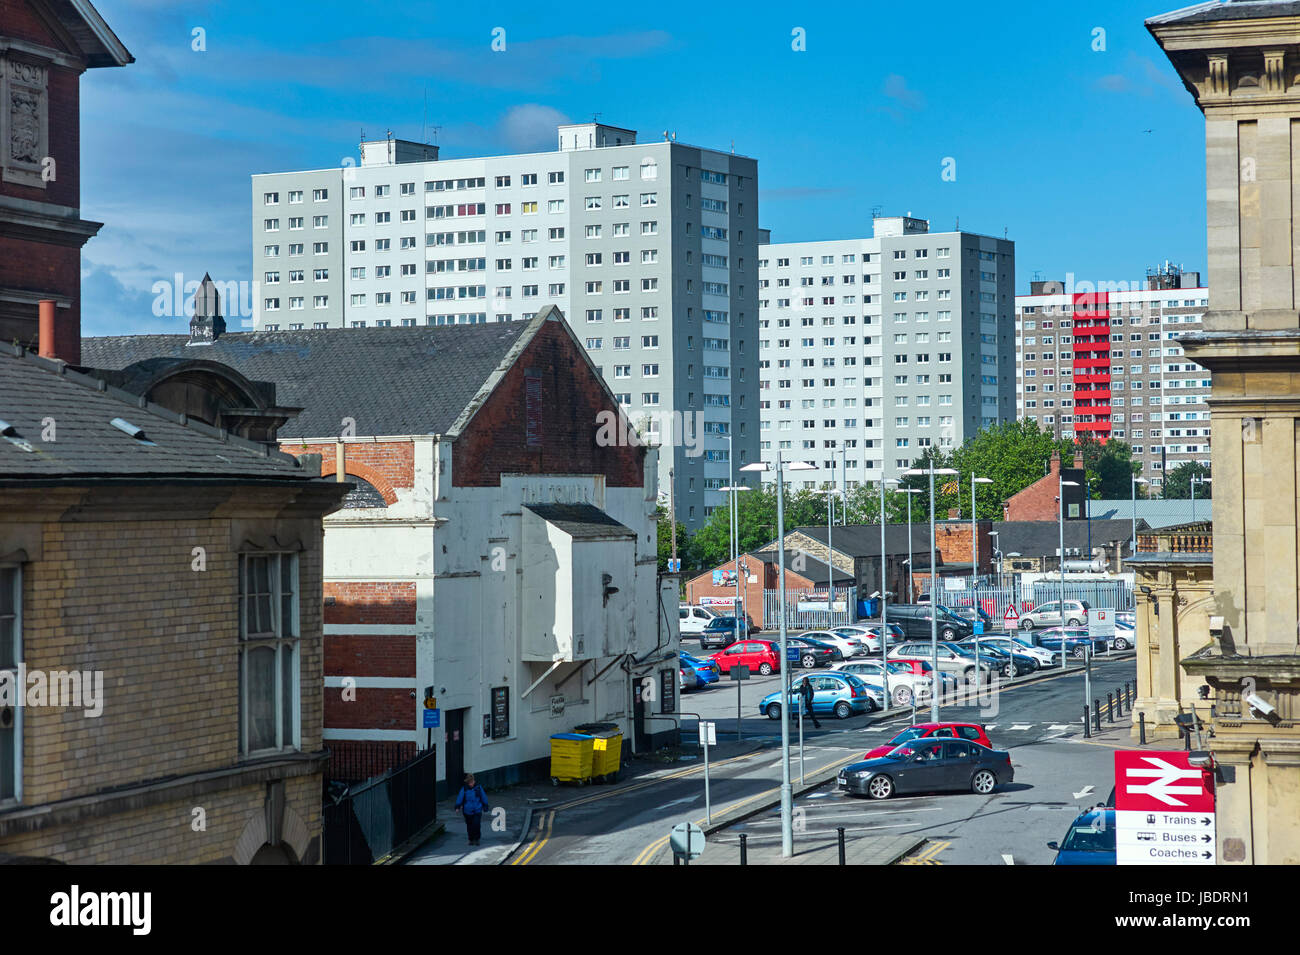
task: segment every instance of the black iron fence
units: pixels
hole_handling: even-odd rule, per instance
[[[327,783],[323,808],[323,862],[328,865],[369,865],[382,858],[436,820],[436,748],[431,747],[376,777],[350,786],[338,781]]]

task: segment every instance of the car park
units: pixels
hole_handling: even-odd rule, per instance
[[[932,683],[936,676],[936,672],[928,659],[890,659],[889,663],[905,667],[911,672],[917,675],[922,675],[931,678]],[[937,674],[940,684],[940,693],[945,694],[956,689],[959,680],[951,674],[940,670]]]
[[[902,661],[889,661],[887,665],[877,661],[854,660],[835,664],[832,671],[851,673],[870,685],[881,687],[883,692],[884,676],[887,666],[891,703],[896,706],[910,706],[914,700],[928,700],[932,691],[933,681],[930,677],[914,672]]]
[[[1136,638],[1135,613],[1129,612],[1115,613],[1115,630],[1109,639],[1111,649],[1122,651],[1136,646]]]
[[[817,715],[832,715],[842,720],[883,708],[883,696],[880,690],[872,687],[851,673],[833,673],[797,675],[790,684],[791,716],[796,715],[795,706],[802,706],[799,702],[804,681],[809,681],[813,690],[813,713]],[[759,712],[773,720],[780,719],[782,707],[781,691],[776,691],[763,698],[758,704]]]
[[[848,637],[831,630],[813,630],[803,632],[797,635],[800,639],[814,640],[835,647],[844,659],[860,655],[864,655],[868,652],[866,644],[854,637]]]
[[[1035,646],[1021,638],[999,635],[985,635],[980,637],[980,647],[997,648],[1028,656],[1036,662],[1039,668],[1046,668],[1058,665],[1060,661],[1059,654],[1054,654],[1045,648]],[[969,644],[974,640],[968,640]]]
[[[848,636],[856,636],[861,638],[867,643],[869,652],[878,653],[880,649],[879,642],[881,629],[880,624],[858,624],[833,628],[835,632]],[[889,633],[887,644],[891,646],[905,639],[904,631],[896,624],[891,622],[887,624]]]
[[[973,625],[976,621],[984,623],[985,633],[991,628],[992,622],[990,616],[981,608],[974,606],[951,607],[939,603],[939,609],[950,615],[966,621]]]
[[[1053,865],[1117,865],[1115,821],[1115,809],[1100,805],[1077,815],[1060,844],[1054,841],[1046,844],[1057,852]]]
[[[974,678],[978,667],[981,682],[986,682],[994,671],[1001,668],[1001,663],[994,657],[982,653],[977,662],[973,650],[964,650],[960,644],[940,643],[935,648],[928,642],[906,642],[889,652],[887,659],[917,659],[927,661],[937,661],[938,667],[962,681],[971,682]]]
[[[679,634],[684,635],[699,635],[715,616],[705,608],[698,606],[685,605],[679,607]]]
[[[1013,782],[1014,772],[1009,753],[990,749],[963,739],[930,739],[903,742],[883,756],[850,764],[841,770],[837,779],[837,790],[850,795],[864,795],[874,799],[886,799],[896,794],[906,794],[961,790],[987,795],[993,792],[998,785]]]
[[[1064,601],[1065,606],[1064,621],[1062,620],[1061,601],[1057,600],[1045,602],[1022,614],[1019,619],[1019,628],[1026,630],[1051,626],[1082,627],[1088,624],[1088,612],[1091,608],[1087,601],[1068,599]]]
[[[710,659],[701,659],[693,656],[683,651],[679,651],[679,658],[682,665],[691,669],[695,672],[699,689],[707,686],[720,680],[720,671],[717,663]]]
[[[829,665],[843,659],[843,654],[835,647],[804,636],[787,638],[787,660],[792,664],[805,668]]]
[[[945,613],[927,605],[911,604],[894,604],[887,608],[888,620],[902,629],[907,640],[929,639],[934,626],[940,640],[949,641],[962,639],[973,634],[973,625],[969,622]]]
[[[960,642],[957,646],[967,648],[973,653],[977,646],[981,655],[993,656],[998,659],[998,672],[1009,678],[1036,671],[1039,667],[1038,660],[1018,648],[1014,649],[987,638],[972,638]]]
[[[1101,636],[1095,636],[1085,629],[1054,627],[1032,632],[1032,638],[1035,645],[1055,653],[1060,658],[1062,638],[1065,642],[1067,656],[1082,660],[1091,649],[1092,654],[1105,653],[1108,648],[1108,638]]]
[[[940,739],[945,738],[963,739],[989,749],[993,748],[991,743],[983,726],[979,724],[955,722],[917,723],[904,729],[887,742],[870,750],[864,754],[863,759],[870,759],[885,755],[898,745],[910,741],[932,738]]]
[[[700,635],[701,649],[707,649],[727,646],[736,641],[737,625],[735,616],[718,616],[708,623]],[[745,618],[741,618],[739,629],[742,638],[758,633],[760,629]]]
[[[747,665],[751,671],[766,676],[781,669],[779,650],[779,645],[767,640],[741,640],[714,654],[709,658],[717,664],[721,674],[728,675],[734,665]]]

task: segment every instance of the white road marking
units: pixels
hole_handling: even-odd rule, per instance
[[[1034,724],[1030,723],[1018,723],[1010,726],[1010,731],[1022,731],[1031,729]]]
[[[1069,726],[1062,724],[1052,724],[1047,728],[1052,731],[1060,731],[1069,729]]]
[[[1014,860],[1012,854],[1002,854],[1001,858],[1006,865],[1014,865]]]
[[[659,808],[667,808],[672,806],[698,802],[703,797],[696,795],[677,799],[661,805]]]

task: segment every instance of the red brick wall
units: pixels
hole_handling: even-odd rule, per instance
[[[499,486],[501,473],[547,474],[602,473],[610,487],[637,487],[643,483],[643,449],[626,445],[603,447],[597,445],[597,413],[618,408],[606,395],[599,379],[582,358],[579,347],[558,322],[547,322],[470,422],[465,433],[454,443],[453,482],[456,486]],[[526,444],[525,372],[535,368],[541,379],[541,446],[529,448]]]
[[[416,715],[415,702],[411,698],[409,689],[399,688],[357,688],[354,701],[343,700],[343,691],[337,687],[326,687],[324,691],[324,727],[332,729],[364,729],[409,730],[416,729]]]
[[[396,488],[409,489],[414,487],[414,443],[410,441],[393,442],[344,443],[345,473],[364,479],[374,486],[390,506],[397,501]],[[287,441],[281,444],[281,451],[295,455],[318,454],[322,456],[321,473],[322,477],[336,474],[336,444],[332,442],[303,445],[301,441]]]
[[[765,563],[749,554],[745,559],[750,574],[756,578],[752,584],[742,579],[741,596],[747,613],[754,623],[766,627],[767,623],[763,616],[764,605],[763,594],[765,589],[778,590],[779,567],[775,562]],[[714,585],[711,570],[686,582],[687,603],[701,605],[701,597],[735,597],[735,586]],[[787,591],[810,589],[820,586],[824,589],[825,580],[815,581],[790,569],[787,563],[786,572]],[[718,566],[718,570],[733,570],[736,562],[729,561]],[[718,612],[725,616],[729,607],[718,607]]]
[[[329,625],[360,624],[364,625],[391,624],[410,626],[416,624],[416,591],[414,582],[372,582],[368,583],[327,581],[323,584],[326,603],[324,610],[324,624]],[[334,603],[328,602],[332,596]]]
[[[348,635],[330,634],[324,637],[324,675],[331,676],[416,677],[416,637],[411,635],[375,634]]]
[[[971,526],[969,521],[955,521],[936,525],[936,548],[942,559],[940,564],[963,563],[968,564],[972,561],[971,538]],[[977,557],[981,574],[991,571],[992,549],[992,538],[988,535],[992,525],[986,521],[979,521],[976,525],[976,537],[979,550]]]

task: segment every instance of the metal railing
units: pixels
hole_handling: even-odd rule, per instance
[[[369,865],[386,856],[436,819],[436,748],[431,746],[403,765],[395,767],[375,778],[344,789],[341,783],[327,783],[323,806],[323,863],[329,865]]]

